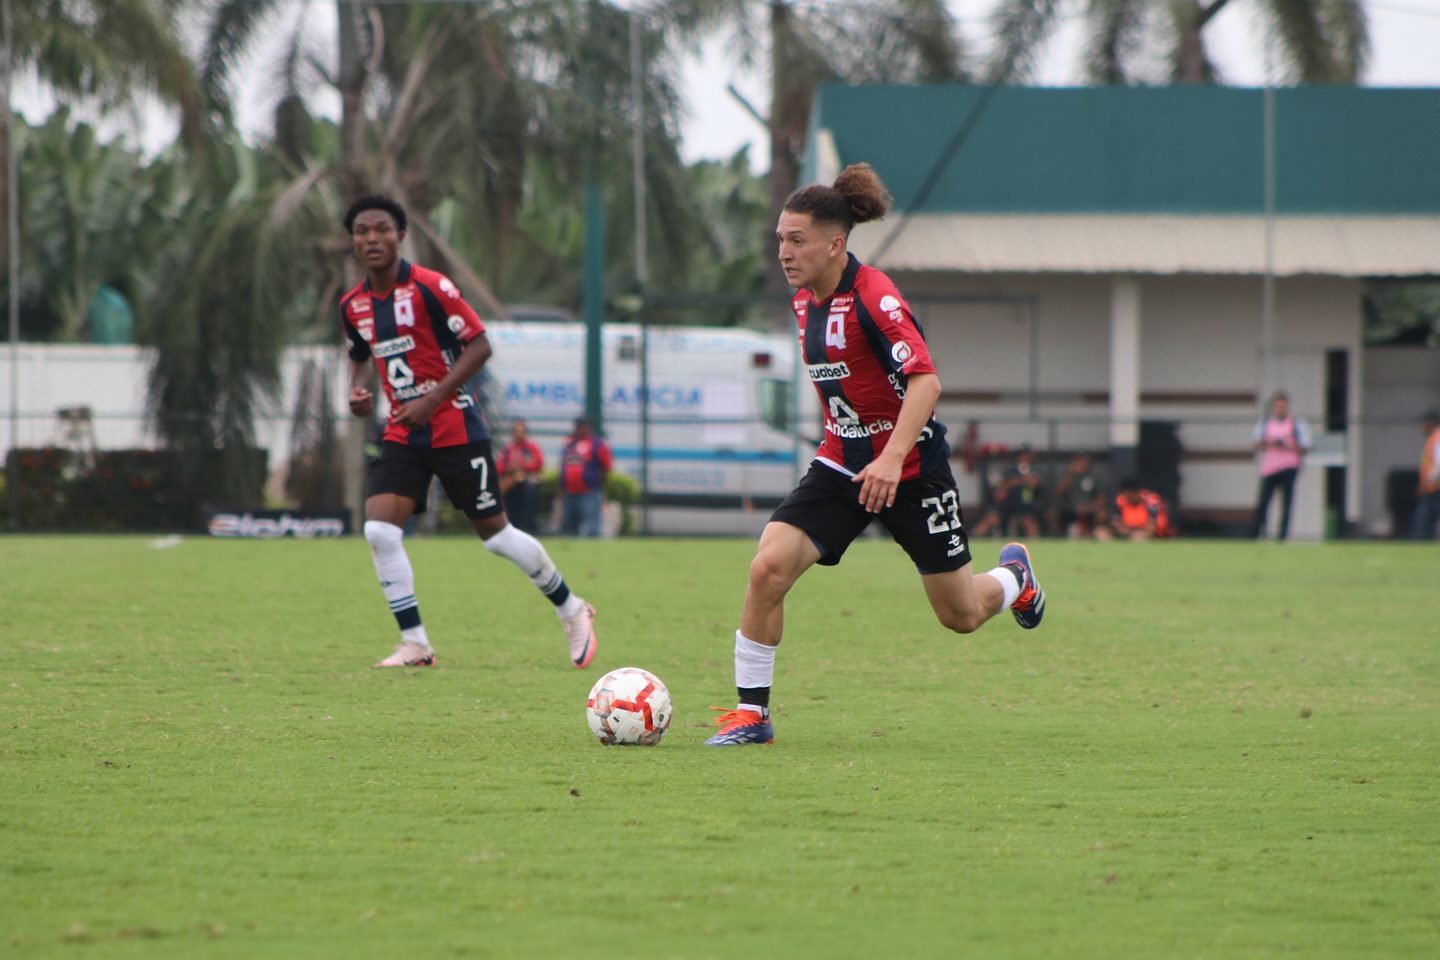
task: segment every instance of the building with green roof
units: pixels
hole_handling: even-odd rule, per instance
[[[939,414],[956,430],[974,421],[982,442],[1104,452],[1116,474],[1157,470],[1145,439],[1173,436],[1181,448],[1171,496],[1197,530],[1240,526],[1256,495],[1250,429],[1272,391],[1283,388],[1318,436],[1300,485],[1293,536],[1314,538],[1343,528],[1381,535],[1388,525],[1385,485],[1391,472],[1416,463],[1419,410],[1440,403],[1440,351],[1365,347],[1363,299],[1378,284],[1440,279],[1440,90],[1315,87],[1267,90],[1212,87],[1116,88],[1036,88],[825,86],[815,98],[804,178],[829,183],[845,165],[865,160],[878,170],[895,199],[888,218],[855,229],[850,249],[894,277],[924,323],[946,387]],[[971,507],[984,485],[971,476]]]

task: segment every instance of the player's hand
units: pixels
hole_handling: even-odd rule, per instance
[[[368,416],[374,413],[374,397],[370,390],[362,387],[358,387],[351,390],[348,400],[350,409],[353,415],[360,417]]]
[[[873,461],[855,475],[852,482],[861,484],[859,499],[861,506],[869,512],[878,513],[883,509],[893,505],[903,466],[903,461],[893,462],[883,457]]]
[[[397,405],[391,412],[390,420],[394,423],[411,428],[420,427],[428,424],[438,407],[440,401],[435,392],[431,392],[411,401]]]

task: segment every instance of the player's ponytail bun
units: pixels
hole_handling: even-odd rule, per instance
[[[840,224],[847,235],[854,224],[880,220],[888,211],[893,200],[877,173],[866,162],[849,165],[836,179],[833,185],[811,184],[792,193],[785,202],[784,211],[810,215],[814,221]]]
[[[849,166],[835,179],[833,188],[844,197],[852,212],[852,223],[863,223],[881,219],[887,214],[893,200],[878,175],[868,163],[857,163]]]

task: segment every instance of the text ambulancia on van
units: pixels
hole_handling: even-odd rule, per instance
[[[814,453],[819,413],[813,389],[798,391],[797,346],[793,337],[732,328],[651,327],[646,335],[649,362],[642,363],[642,331],[636,324],[605,324],[602,335],[603,431],[614,453],[616,468],[647,484],[652,506],[765,507],[779,502],[789,492]],[[507,423],[522,418],[552,466],[576,418],[585,415],[585,326],[578,322],[490,322],[485,327],[495,354],[485,367],[480,390],[500,447]]]

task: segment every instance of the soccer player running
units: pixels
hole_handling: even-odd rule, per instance
[[[403,541],[403,528],[415,513],[424,511],[431,476],[438,476],[452,503],[468,517],[487,550],[514,563],[553,605],[564,628],[573,665],[586,668],[595,656],[594,608],[572,592],[540,542],[509,523],[501,502],[499,473],[492,455],[490,434],[467,384],[493,353],[482,322],[449,278],[400,258],[398,249],[406,234],[407,217],[402,205],[385,196],[361,197],[348,210],[343,221],[367,278],[340,299],[341,318],[349,343],[349,405],[354,416],[367,417],[374,413],[374,396],[367,387],[372,364],[377,368],[390,408],[380,453],[368,466],[365,531],[381,586],[400,630],[400,643],[376,667],[430,666],[436,663],[414,592],[414,575]]]
[[[790,285],[805,364],[824,411],[824,440],[807,474],[773,514],[763,532],[752,564],[734,647],[738,706],[717,719],[719,730],[705,744],[723,746],[772,743],[775,735],[768,710],[777,648],[781,640],[784,599],[798,578],[814,564],[837,565],[849,545],[877,516],[916,565],[929,602],[943,627],[968,634],[1008,607],[1025,629],[1039,625],[1046,604],[1024,544],[1010,543],[1001,550],[999,567],[975,575],[943,427],[932,414],[942,389],[922,333],[897,288],[883,272],[864,265],[846,249],[853,225],[882,218],[891,205],[887,190],[867,163],[848,166],[831,186],[812,184],[789,195],[778,222],[779,262]]]

